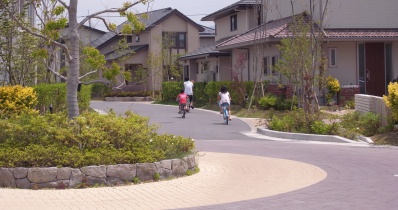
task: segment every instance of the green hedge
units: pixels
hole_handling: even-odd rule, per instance
[[[38,101],[36,108],[42,112],[40,113],[45,113],[49,106],[52,105],[54,113],[58,112],[62,112],[67,110],[66,94],[66,83],[59,83],[57,84],[41,84],[33,87],[37,95]],[[78,92],[78,96],[79,108],[81,111],[89,108],[91,97],[91,91],[92,85],[82,85],[80,92]]]
[[[96,84],[92,84],[91,97],[103,97],[110,92],[111,92],[111,88],[106,85],[102,83],[94,83]]]
[[[84,112],[73,120],[68,119],[65,113],[40,115],[36,114],[27,114],[4,120],[0,120],[0,161],[0,167],[80,167],[94,165],[130,164],[148,162],[155,162],[166,159],[180,158],[193,153],[195,148],[194,141],[188,138],[166,134],[161,135],[156,133],[157,126],[149,124],[148,118],[140,116],[131,112],[126,112],[122,117],[111,112],[107,115],[100,115],[94,112]]]
[[[250,81],[248,82],[242,82],[220,81],[213,81],[211,82],[194,82],[194,98],[195,104],[203,104],[215,103],[217,99],[218,94],[220,90],[221,86],[227,87],[232,99],[233,104],[245,105],[245,96],[250,95],[254,87],[254,83]],[[163,94],[162,99],[164,101],[173,101],[183,87],[183,82],[163,82],[162,85]]]

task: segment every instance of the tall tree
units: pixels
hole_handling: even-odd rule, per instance
[[[324,71],[324,64],[325,62],[322,53],[323,28],[323,20],[326,14],[328,2],[327,0],[321,11],[319,11],[320,16],[319,21],[315,22],[314,17],[316,5],[314,0],[309,0],[308,13],[300,15],[294,15],[289,29],[291,32],[290,37],[282,40],[280,47],[283,58],[278,63],[277,68],[284,75],[287,80],[295,85],[296,95],[298,94],[299,104],[306,113],[313,113],[319,111],[319,106],[316,93],[317,88],[321,90],[322,78]],[[294,2],[291,0],[292,12],[294,14]]]
[[[20,28],[26,32],[42,39],[46,41],[45,52],[50,53],[48,46],[54,46],[64,52],[66,61],[68,64],[67,76],[63,76],[55,69],[54,65],[47,65],[48,70],[67,82],[67,95],[68,117],[73,118],[79,115],[77,95],[77,89],[81,79],[97,72],[101,69],[107,71],[104,67],[105,61],[104,56],[99,53],[95,48],[88,47],[83,50],[86,56],[89,56],[88,61],[94,70],[80,76],[80,62],[81,50],[79,29],[87,22],[92,19],[98,19],[102,21],[109,30],[119,34],[130,34],[139,32],[144,28],[143,23],[141,23],[133,12],[127,11],[132,7],[138,4],[146,4],[152,0],[137,0],[134,2],[126,2],[119,8],[113,8],[107,9],[87,15],[84,19],[79,22],[77,18],[78,0],[70,0],[69,4],[63,0],[27,0],[24,4],[30,4],[34,6],[37,14],[45,13],[47,19],[40,19],[43,28],[41,30],[23,25],[23,19],[13,14],[10,16]],[[127,18],[129,24],[125,24],[119,31],[115,24],[109,23],[103,18],[100,15],[105,13],[118,13],[122,16]],[[0,0],[0,6],[11,14],[12,0]],[[61,38],[60,31],[62,29],[67,30],[67,34]],[[110,71],[114,73],[121,69],[114,66]],[[46,8],[46,2],[53,3],[51,9]],[[63,39],[65,43],[59,41]]]

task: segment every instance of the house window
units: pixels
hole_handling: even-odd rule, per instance
[[[126,36],[126,42],[128,43],[132,43],[132,36]]]
[[[269,70],[268,71],[269,67],[268,68],[269,64],[269,57],[267,56],[268,57],[264,57],[263,60],[263,71],[264,75],[267,75]]]
[[[337,67],[336,58],[336,53],[337,49],[335,48],[329,48],[329,67]]]
[[[209,68],[209,61],[204,61],[200,64],[202,64],[200,73],[203,74],[207,72]]]
[[[178,33],[177,40],[177,48],[181,49],[185,49],[186,38],[186,34],[184,33]]]
[[[237,14],[233,14],[235,15],[231,15],[230,18],[230,25],[231,31],[233,31],[237,30]]]
[[[138,42],[140,41],[140,35],[136,35],[135,37],[135,41]]]
[[[168,48],[181,49],[185,49],[186,47],[186,33],[184,32],[163,32],[163,41],[164,47]]]
[[[272,68],[271,70],[273,75],[277,75],[278,74],[276,70],[276,65],[278,61],[278,57],[276,54],[275,56],[272,56],[271,60],[271,64]]]
[[[256,9],[257,23],[258,26],[262,24],[262,11],[261,7],[262,8],[261,6],[257,6]]]

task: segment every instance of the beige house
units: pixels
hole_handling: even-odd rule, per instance
[[[323,53],[328,57],[328,74],[337,78],[343,87],[349,86],[358,88],[361,93],[380,96],[386,93],[387,84],[398,77],[398,1],[384,0],[375,1],[369,0],[313,0],[315,7],[312,17],[316,22],[322,17],[322,13],[326,7],[326,15],[322,26],[324,34]],[[292,20],[292,15],[309,14],[309,0],[299,0],[293,1],[293,14],[290,0],[243,0],[219,10],[203,18],[204,21],[214,21],[216,26],[216,43],[211,49],[214,54],[198,53],[191,52],[182,58],[194,68],[195,64],[201,68],[202,64],[208,62],[210,71],[216,67],[216,80],[228,80],[232,79],[247,80],[273,80],[279,77],[278,73],[272,70],[272,66],[280,59],[280,52],[277,46],[283,38],[290,37],[288,30],[288,25]],[[197,80],[205,79],[199,70]],[[200,48],[195,52],[201,52]]]
[[[176,54],[181,55],[199,48],[200,44],[199,39],[199,32],[204,31],[204,28],[197,24],[177,10],[169,8],[157,10],[148,12],[148,13],[139,14],[140,19],[145,25],[145,30],[137,34],[129,36],[123,36],[112,32],[108,32],[91,44],[98,49],[104,54],[109,64],[114,61],[131,72],[133,77],[137,76],[138,69],[146,69],[147,74],[144,84],[137,85],[137,89],[148,90],[160,90],[164,75],[161,70],[168,64],[165,59],[158,65],[150,65],[149,59],[153,60],[153,56],[162,54],[162,41],[166,35],[171,36],[172,42],[168,49],[170,54]],[[128,49],[121,51],[116,51],[115,47],[121,39],[125,39],[128,45]],[[127,81],[127,85],[136,85],[134,83]],[[121,62],[117,59],[122,57],[126,57]],[[122,27],[124,23],[118,26],[118,29]],[[148,16],[143,19],[143,14]],[[171,80],[174,78],[167,78]]]

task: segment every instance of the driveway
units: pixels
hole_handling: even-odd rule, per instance
[[[195,207],[191,209],[374,209],[383,210],[398,209],[398,148],[390,146],[376,146],[360,144],[342,143],[326,143],[286,140],[272,140],[266,137],[254,138],[255,134],[251,135],[243,135],[250,132],[250,127],[240,119],[234,117],[230,125],[223,125],[221,115],[210,111],[195,109],[183,120],[177,113],[177,107],[138,103],[92,102],[91,108],[106,110],[111,107],[119,113],[130,110],[150,118],[150,122],[161,124],[159,131],[195,138],[197,149],[202,152],[237,154],[273,158],[280,160],[289,160],[312,165],[321,169],[327,174],[326,178],[316,184],[289,192],[270,196],[227,203]],[[261,182],[261,180],[250,180],[254,182]],[[293,169],[290,173],[297,173]],[[298,178],[301,174],[296,174]]]

